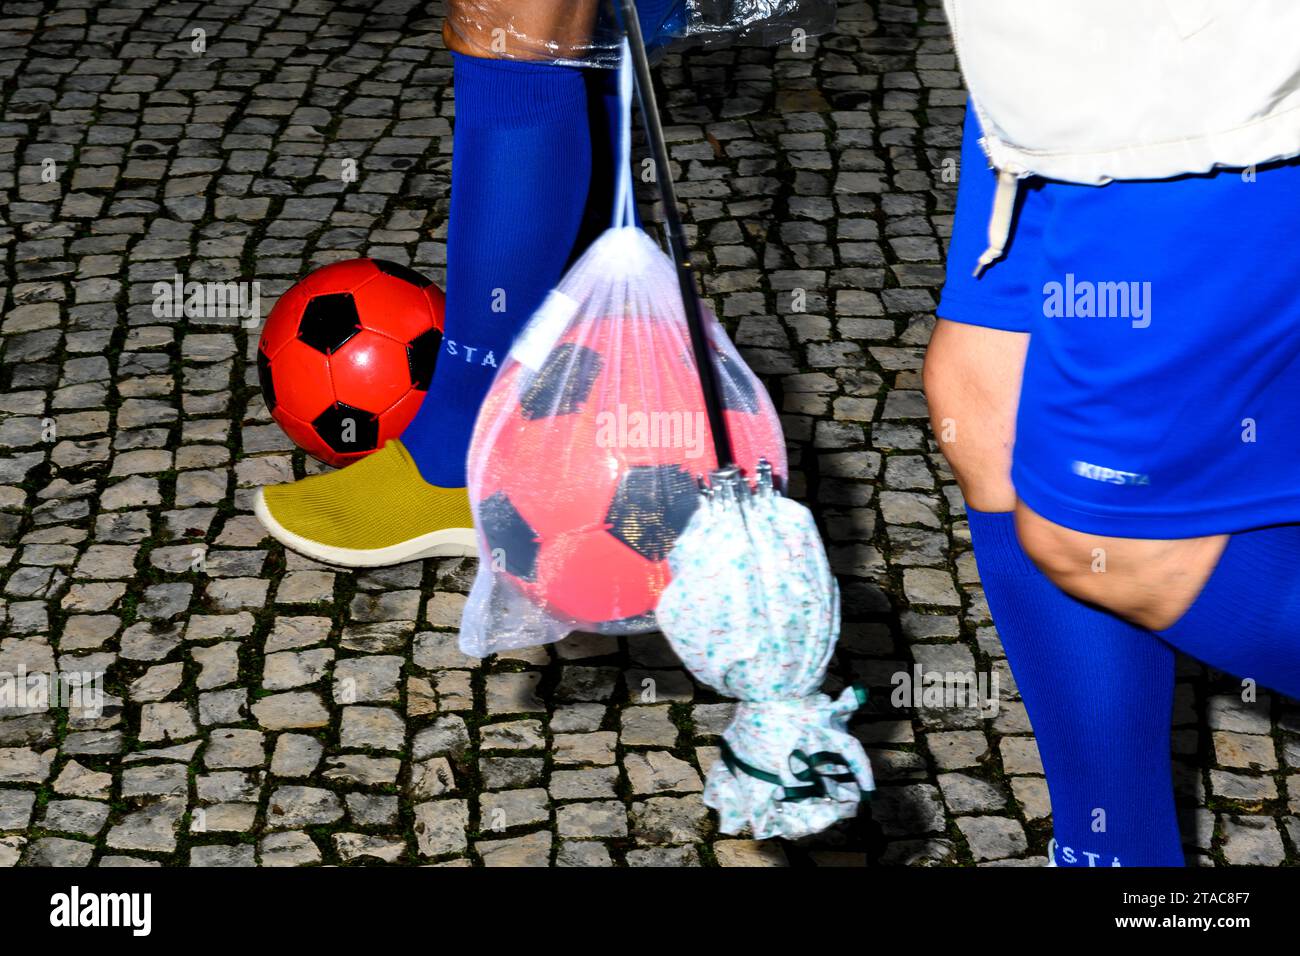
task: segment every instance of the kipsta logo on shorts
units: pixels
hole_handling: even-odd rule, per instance
[[[1146,474],[1120,470],[1076,460],[1072,464],[1072,472],[1081,477],[1101,482],[1120,485],[1141,486],[1150,485],[1150,477]]]

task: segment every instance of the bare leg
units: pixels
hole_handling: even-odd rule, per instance
[[[1015,509],[1016,495],[1010,479],[1016,412],[1028,339],[1028,334],[997,330],[939,319],[924,359],[924,384],[934,433],[968,504],[982,511],[1007,512]]]
[[[1018,535],[1027,553],[1058,587],[1081,600],[1103,607],[1151,630],[1167,628],[1188,609],[1210,576],[1227,542],[1226,536],[1173,540],[1145,540],[1088,535],[1049,522],[1018,502],[1010,477],[1016,412],[1028,335],[939,320],[926,355],[924,379],[933,430],[968,503],[981,511],[1016,511]]]
[[[1016,508],[1017,533],[1027,553],[1056,585],[1077,598],[1105,608],[1153,631],[1168,628],[1186,612],[1207,582],[1227,544],[1228,535],[1172,540],[1152,540],[1109,537],[1082,533],[1050,522],[1021,503]]]
[[[479,57],[536,60],[549,60],[581,57],[590,41],[598,7],[598,0],[451,0],[443,28],[444,43],[452,51]]]

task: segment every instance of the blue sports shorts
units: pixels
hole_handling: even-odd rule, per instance
[[[1012,476],[1018,494],[1028,507],[1057,524],[1098,535],[1164,539],[1228,533],[1275,524],[1300,522],[1300,239],[1300,160],[1166,180],[1114,182],[1098,187],[1032,178],[1022,181],[1006,254],[975,279],[971,272],[986,243],[995,179],[977,142],[979,125],[968,108],[953,234],[938,315],[947,320],[1031,334],[1018,412]]]

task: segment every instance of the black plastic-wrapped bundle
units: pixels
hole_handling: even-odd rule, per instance
[[[682,38],[689,43],[710,45],[736,42],[766,45],[773,45],[791,41],[801,32],[805,35],[816,35],[828,32],[834,28],[836,6],[833,0],[687,0],[688,16],[686,29]]]

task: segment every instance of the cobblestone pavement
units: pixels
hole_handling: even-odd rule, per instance
[[[365,253],[409,263],[441,280],[451,151],[450,62],[438,36],[441,8],[410,1],[46,2],[7,2],[0,27],[3,310],[0,391],[0,672],[105,671],[113,705],[99,717],[57,709],[0,718],[0,864],[158,864],[953,865],[1041,863],[1048,833],[1048,804],[1039,758],[978,584],[959,495],[929,436],[919,374],[950,224],[964,95],[938,5],[843,4],[839,32],[802,52],[749,50],[671,56],[664,65],[666,123],[708,294],[784,411],[797,495],[814,503],[844,588],[846,625],[831,684],[861,678],[875,690],[856,731],[870,748],[880,786],[868,814],[802,845],[722,838],[699,796],[729,705],[693,684],[661,639],[576,636],[556,646],[478,662],[458,654],[454,635],[472,563],[446,560],[354,575],[318,566],[270,543],[249,511],[253,488],[313,470],[270,420],[256,386],[255,333],[232,318],[158,319],[152,308],[155,281],[259,280],[269,301],[312,266]],[[1190,665],[1180,668],[1174,740],[1186,839],[1194,861],[1275,865],[1300,862],[1300,713],[1280,699],[1242,704],[1234,683]],[[997,716],[969,707],[892,705],[891,679],[916,667],[997,677]]]

